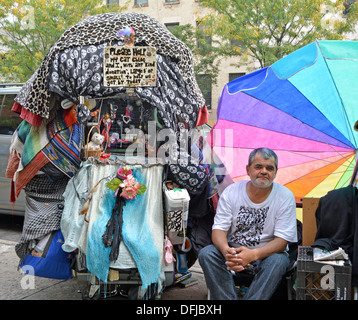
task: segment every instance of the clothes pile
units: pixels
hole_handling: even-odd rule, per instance
[[[115,265],[121,258],[133,267],[133,263],[140,271],[144,289],[154,284],[162,285],[163,278],[162,261],[164,234],[163,211],[160,192],[163,178],[173,180],[182,188],[187,189],[193,200],[190,206],[192,220],[189,224],[201,240],[193,245],[196,252],[210,240],[207,223],[199,224],[200,219],[213,212],[213,205],[222,177],[217,177],[205,158],[203,151],[203,141],[194,135],[186,149],[180,148],[181,136],[184,130],[199,132],[199,126],[207,123],[207,112],[204,99],[195,79],[192,54],[186,45],[173,36],[164,25],[144,14],[124,13],[107,13],[90,17],[69,28],[52,47],[39,67],[25,84],[16,98],[12,111],[17,112],[23,120],[13,135],[6,176],[12,179],[11,201],[15,202],[22,189],[26,195],[26,210],[22,237],[15,249],[22,264],[29,255],[45,258],[51,241],[63,241],[62,249],[68,253],[78,251],[87,254],[87,268],[104,282],[108,276],[109,265]],[[130,88],[104,86],[104,48],[108,46],[124,46],[125,39],[119,31],[129,26],[136,36],[134,46],[154,47],[156,53],[156,85]],[[130,129],[144,129],[145,136],[149,135],[146,124],[153,119],[159,128],[166,129],[176,138],[170,147],[169,157],[156,160],[154,166],[149,168],[144,164],[130,164],[119,161],[113,146],[126,144],[121,132]],[[118,202],[106,186],[109,178],[114,176],[118,167],[130,165],[133,170],[133,176],[147,184],[146,194],[138,199]],[[98,130],[97,135],[103,134],[105,142],[97,158],[84,156],[84,147],[90,136],[89,126],[92,122]],[[149,205],[146,200],[158,197],[159,207]],[[157,141],[154,145],[157,151],[166,141]],[[144,224],[143,216],[148,216],[148,221]],[[138,245],[138,241],[144,241],[145,246]],[[151,252],[146,259],[142,256]],[[179,161],[183,157],[188,161]],[[103,263],[99,256],[104,256]]]

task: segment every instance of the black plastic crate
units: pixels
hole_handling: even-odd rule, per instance
[[[351,300],[351,264],[348,260],[343,266],[333,265],[325,263],[313,262],[313,248],[306,246],[300,246],[298,254],[297,269],[296,296],[297,300]]]

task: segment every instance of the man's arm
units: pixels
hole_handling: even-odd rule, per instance
[[[233,253],[233,249],[231,248],[230,247],[227,240],[227,231],[225,231],[217,229],[213,229],[212,232],[212,239],[213,243],[215,246],[223,255],[224,256],[229,252]]]
[[[246,259],[243,258],[245,257],[245,252],[244,254],[245,249],[250,250],[250,253],[246,256],[249,261],[246,263],[249,263],[256,260],[261,260],[273,254],[282,252],[286,249],[287,243],[287,241],[281,238],[277,237],[274,238],[274,239],[263,246],[258,248],[252,249],[248,249],[243,247],[237,248],[237,251],[240,257],[241,255],[244,260],[245,263]]]

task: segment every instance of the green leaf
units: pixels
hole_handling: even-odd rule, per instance
[[[108,6],[104,0],[18,0],[14,1],[10,0],[0,0],[0,44],[1,52],[6,52],[0,63],[0,77],[3,82],[26,82],[38,68],[52,47],[65,31],[75,24],[91,15],[107,12],[120,12],[129,7],[129,1],[115,1],[120,4]]]
[[[119,188],[119,185],[123,182],[120,179],[116,178],[114,178],[114,179],[106,183],[106,185],[110,190],[115,191]]]
[[[137,191],[137,195],[141,195],[144,194],[144,193],[146,190],[147,189],[145,185],[141,184],[140,185],[140,186],[138,190]]]

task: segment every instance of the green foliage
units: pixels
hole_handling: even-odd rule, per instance
[[[123,182],[120,179],[116,178],[115,178],[110,181],[106,183],[106,185],[110,190],[115,191],[118,189]],[[140,187],[137,189],[136,194],[140,196],[141,194],[142,196],[147,189],[146,186],[140,183],[139,182]]]
[[[1,56],[0,73],[0,77],[6,81],[19,82],[25,82],[36,70],[51,47],[63,33],[66,29],[82,20],[88,16],[101,13],[113,11],[122,11],[126,6],[128,2],[123,6],[114,5],[106,6],[104,0],[18,0],[14,2],[11,0],[1,0],[0,5],[0,28],[2,31],[0,34],[0,47],[6,53]]]
[[[115,178],[110,181],[106,183],[106,185],[110,190],[115,191],[119,188],[119,185],[123,182],[120,179],[116,178]]]
[[[144,193],[147,189],[145,185],[141,184],[140,185],[140,186],[138,190],[137,191],[137,195],[140,195],[144,194]]]
[[[260,62],[260,67],[268,66],[284,56],[317,39],[335,39],[340,40],[345,38],[345,34],[353,30],[357,22],[357,2],[349,7],[345,0],[328,1],[322,0],[277,0],[273,1],[261,0],[242,1],[238,0],[201,0],[199,4],[211,11],[201,19],[203,24],[208,26],[209,31],[223,39],[219,49],[222,55],[235,56],[248,55]]]

